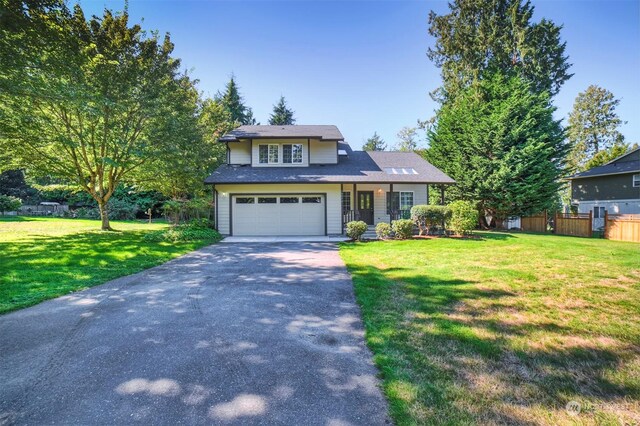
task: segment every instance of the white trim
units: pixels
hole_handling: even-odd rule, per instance
[[[415,204],[415,191],[397,191],[399,194],[399,209],[402,210],[403,210],[402,205],[402,193],[411,193],[412,195],[412,205],[408,208],[411,209]]]
[[[566,178],[566,180],[570,180],[581,179],[597,177],[604,176],[616,175],[625,174],[638,173],[640,170],[632,170],[628,171],[611,173],[609,173],[597,174],[585,176],[580,176],[570,177]]]
[[[575,204],[579,205],[581,203],[593,203],[604,202],[608,203],[615,202],[639,202],[640,198],[636,198],[634,199],[599,199],[581,200],[577,200],[573,199],[571,204]]]

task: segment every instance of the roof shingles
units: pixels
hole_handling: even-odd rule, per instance
[[[260,183],[409,183],[454,184],[454,180],[415,153],[405,152],[375,152],[353,151],[349,150],[349,156],[341,156],[338,164],[311,165],[307,167],[276,167],[270,166],[258,167],[231,165],[222,165],[204,181],[208,184]],[[393,167],[413,168],[418,174],[389,174],[383,169]]]

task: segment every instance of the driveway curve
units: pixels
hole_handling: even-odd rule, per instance
[[[333,243],[232,244],[220,244],[203,248],[158,267],[0,317],[0,424],[221,424],[370,425],[390,423],[371,356],[362,339],[364,334],[349,275]]]

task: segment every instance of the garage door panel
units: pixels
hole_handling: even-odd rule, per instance
[[[305,235],[324,235],[326,217],[325,205],[326,201],[324,195],[312,194],[283,194],[281,195],[239,195],[234,197],[232,204],[233,235],[259,236],[280,235],[286,236]],[[247,198],[254,198],[253,203],[246,203]],[[237,202],[238,198],[242,198],[241,203]]]

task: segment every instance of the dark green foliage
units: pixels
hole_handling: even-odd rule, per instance
[[[289,108],[286,103],[284,96],[281,96],[278,104],[274,105],[272,114],[269,119],[269,125],[291,125],[295,124],[296,120],[293,116],[295,112]]]
[[[0,195],[0,212],[4,215],[5,212],[10,212],[17,211],[22,205],[22,200],[16,197],[8,195]]]
[[[457,184],[447,189],[447,199],[452,200],[464,200],[475,201],[483,214],[493,216],[499,221],[511,215],[523,215],[540,212],[555,205],[558,191],[563,185],[560,179],[564,174],[564,160],[568,149],[560,123],[553,118],[554,108],[547,93],[535,93],[531,91],[531,85],[518,76],[506,76],[498,71],[487,75],[475,85],[466,89],[454,100],[442,106],[437,115],[437,123],[429,133],[430,147],[426,153],[427,160],[456,180]]]
[[[388,223],[384,222],[381,222],[377,224],[375,229],[377,237],[380,239],[387,239],[390,237],[391,233],[391,227]]]
[[[412,237],[413,233],[414,226],[414,222],[410,219],[400,219],[398,220],[392,221],[391,227],[393,232],[396,239],[408,239]]]
[[[435,97],[443,101],[455,98],[458,93],[483,76],[484,72],[493,67],[507,73],[514,71],[529,83],[534,92],[548,91],[553,97],[572,75],[568,73],[570,65],[565,54],[566,43],[561,41],[560,33],[561,27],[548,20],[544,19],[537,23],[531,22],[534,9],[529,1],[515,0],[454,0],[449,3],[450,10],[449,14],[439,15],[432,11],[429,16],[429,34],[436,38],[435,47],[429,49],[428,56],[441,70],[444,85],[434,93]]]
[[[590,160],[585,163],[584,169],[586,170],[606,164],[623,155],[627,152],[638,147],[638,143],[631,146],[625,143],[620,144],[616,144],[604,150],[602,150],[595,154],[593,156]]]
[[[446,227],[458,235],[462,235],[467,234],[477,227],[479,215],[477,207],[475,203],[468,201],[459,200],[451,203],[448,207],[450,214],[446,224]]]
[[[175,225],[167,229],[149,232],[142,238],[148,242],[158,242],[162,241],[175,242],[187,242],[204,241],[211,243],[220,241],[222,237],[217,231],[211,228],[208,221],[197,220],[186,224]]]
[[[346,235],[353,240],[360,240],[363,234],[367,231],[368,225],[363,221],[351,221],[346,224]]]
[[[367,139],[366,143],[363,145],[362,149],[365,151],[383,151],[387,149],[387,145],[383,139],[375,131],[373,136]]]
[[[624,142],[624,136],[620,133],[619,128],[623,123],[616,113],[616,108],[621,101],[615,98],[613,93],[596,85],[592,85],[576,97],[572,111],[569,115],[567,135],[571,145],[571,151],[569,157],[569,163],[571,170],[582,171],[594,166],[606,163],[607,158],[613,159],[626,151],[629,147]],[[603,150],[607,154],[600,154]]]
[[[256,124],[252,110],[244,104],[244,100],[239,91],[239,87],[235,81],[235,77],[232,75],[223,93],[218,93],[215,100],[220,104],[229,115],[230,120],[237,126],[240,125],[251,125]]]
[[[211,199],[197,198],[190,200],[169,200],[164,203],[162,207],[162,210],[166,218],[172,223],[177,224],[183,222],[189,222],[196,220],[204,219],[209,220],[213,211]]]
[[[29,185],[25,180],[24,171],[19,169],[15,169],[13,170],[7,170],[1,173],[0,174],[0,194],[5,195],[9,195],[17,197],[23,200],[28,204],[38,201],[37,199],[38,191]]]
[[[450,217],[450,210],[448,206],[436,205],[417,205],[412,207],[411,212],[411,218],[419,229],[419,235],[423,235],[424,232],[429,233],[431,229],[442,225],[442,223]]]

